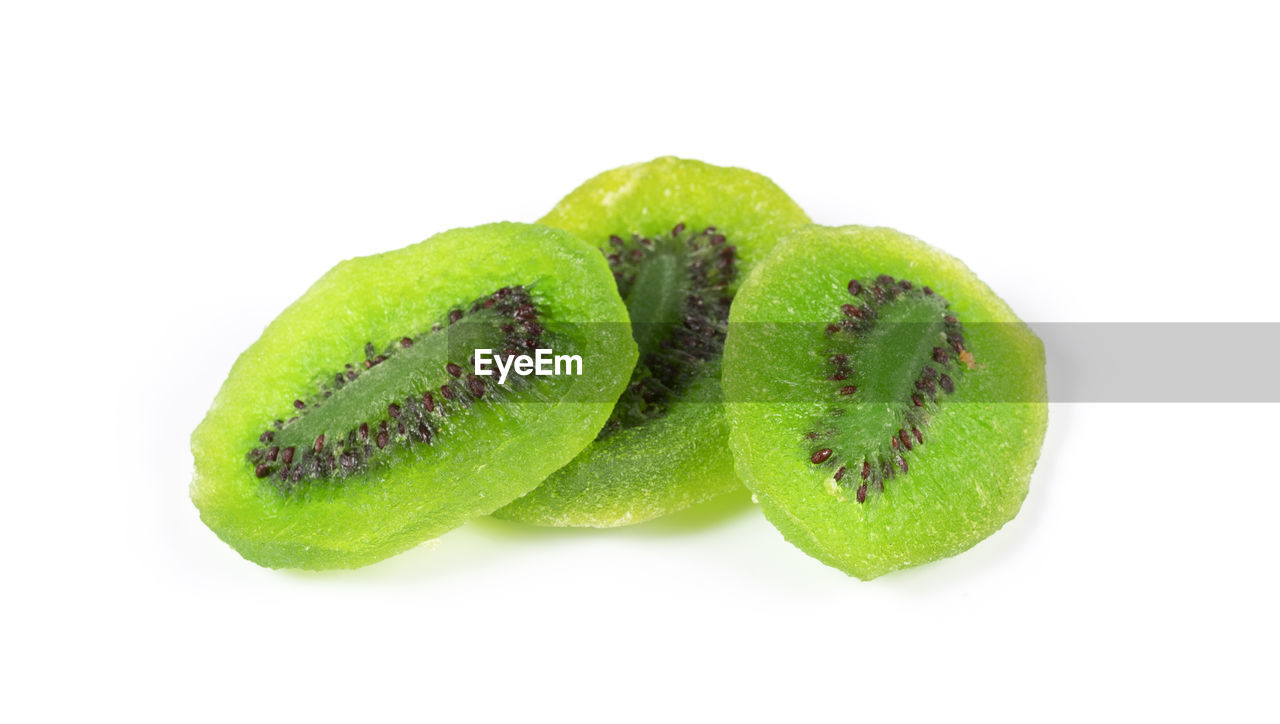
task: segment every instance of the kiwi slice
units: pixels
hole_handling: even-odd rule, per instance
[[[650,162],[613,169],[591,179],[560,201],[540,223],[564,229],[597,246],[609,264],[628,309],[641,355],[626,389],[599,436],[574,461],[551,476],[541,487],[497,512],[498,517],[542,525],[608,527],[640,522],[682,509],[740,487],[727,447],[727,432],[718,377],[729,306],[744,275],[784,234],[809,221],[804,212],[768,178],[750,171],[664,156]]]
[[[504,223],[446,232],[407,248],[339,263],[274,320],[236,362],[191,442],[196,466],[190,494],[206,524],[244,557],[263,566],[314,569],[358,567],[385,558],[497,508],[533,488],[587,445],[607,420],[637,358],[626,311],[606,262],[595,249],[565,232],[535,225]],[[508,374],[507,381],[479,374],[472,355],[483,348],[510,361],[546,348],[567,361],[550,376]]]
[[[733,306],[724,358],[724,381],[733,450],[739,471],[768,517],[789,541],[819,560],[864,580],[970,549],[1016,515],[1027,491],[1047,426],[1045,359],[1041,342],[992,291],[955,258],[891,229],[850,226],[839,228],[808,227],[785,239],[745,282]]]

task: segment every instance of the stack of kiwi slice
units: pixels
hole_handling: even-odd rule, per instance
[[[570,193],[536,224],[502,223],[449,231],[403,249],[339,263],[274,320],[238,359],[191,441],[196,466],[190,494],[207,526],[248,560],[271,568],[353,568],[376,562],[484,515],[543,526],[612,527],[650,521],[746,486],[785,539],[824,563],[863,579],[963,552],[1014,518],[1025,496],[1047,425],[1043,346],[1027,326],[957,259],[889,228],[817,226],[773,181],[750,171],[666,157],[604,172]]]

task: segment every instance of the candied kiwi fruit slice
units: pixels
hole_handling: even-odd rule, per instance
[[[771,522],[797,547],[825,563],[863,580],[956,554],[991,535],[1019,512],[1048,425],[1043,344],[1007,305],[958,260],[909,236],[882,227],[804,228],[784,240],[744,283],[731,312],[723,375],[736,467]]]
[[[719,377],[729,306],[745,273],[785,234],[809,222],[806,215],[773,181],[750,171],[664,156],[649,162],[617,168],[594,177],[564,198],[539,222],[569,231],[601,249],[627,305],[641,355],[626,389],[599,436],[574,461],[551,476],[541,487],[497,512],[495,516],[539,525],[609,527],[636,523],[671,513],[741,487],[728,448]]]
[[[190,493],[206,524],[244,557],[266,567],[311,569],[352,568],[378,561],[489,512],[530,490],[594,439],[624,388],[637,356],[627,317],[606,261],[591,247],[564,231],[528,224],[501,223],[446,232],[407,248],[339,263],[275,319],[235,363],[207,415],[191,437],[196,470]],[[478,348],[500,355],[535,354],[539,347],[582,359],[581,374],[495,377],[476,374],[473,357]]]

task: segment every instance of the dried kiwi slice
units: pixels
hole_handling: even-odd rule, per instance
[[[744,284],[733,306],[723,376],[737,468],[767,515],[789,541],[821,561],[863,579],[956,554],[978,543],[1015,516],[1026,494],[1047,426],[1044,348],[1032,331],[957,259],[888,228],[842,227],[808,227],[785,239]]]
[[[539,222],[564,229],[597,246],[610,264],[629,311],[641,355],[627,388],[597,440],[538,489],[499,511],[496,516],[540,525],[609,527],[639,522],[673,512],[739,487],[727,449],[719,370],[729,306],[744,274],[786,233],[809,221],[803,211],[769,179],[746,170],[665,157],[645,163],[618,168],[594,177],[564,198]]]
[[[608,266],[597,251],[566,232],[534,225],[503,223],[446,232],[408,248],[339,263],[269,325],[261,337],[239,357],[191,442],[197,468],[190,493],[206,524],[247,559],[264,566],[315,569],[358,567],[385,558],[495,509],[531,489],[590,443],[607,419],[637,359],[627,316]],[[476,349],[490,349],[506,358],[548,349],[556,355],[581,358],[580,370],[564,365],[557,376],[479,376],[471,358]]]

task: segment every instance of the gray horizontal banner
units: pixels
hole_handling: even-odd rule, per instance
[[[1049,402],[1280,402],[1280,386],[1267,382],[1280,356],[1280,323],[1042,323],[1030,325],[1045,347]],[[766,350],[813,347],[812,353],[795,357],[807,360],[807,370],[797,372],[794,385],[782,385],[782,399],[776,392],[743,390],[737,402],[810,401],[836,387],[836,395],[849,384],[859,391],[850,395],[849,403],[897,401],[875,399],[890,396],[859,376],[858,361],[844,363],[846,377],[840,377],[841,366],[830,362],[833,356],[856,349],[856,342],[847,329],[837,331],[823,324],[748,324],[731,329],[736,345],[759,346],[763,360]],[[926,351],[935,342],[947,352],[945,363],[929,362],[931,380],[922,380],[913,372],[906,386],[899,385],[893,394],[945,397],[944,386],[960,390],[975,384],[956,398],[974,402],[1046,402],[1035,390],[1018,393],[987,391],[998,386],[965,381],[966,367],[972,365],[978,375],[1002,374],[981,358],[981,346],[999,345],[1001,336],[1019,337],[1019,325],[965,324],[958,347],[945,341],[921,342]],[[655,370],[666,370],[667,387],[685,401],[723,402],[717,385],[695,385],[689,390],[684,369],[709,371],[717,366],[725,330],[703,328],[693,335],[680,327],[634,325],[636,339],[663,340],[648,361]],[[450,334],[450,356],[471,360],[472,351],[453,341],[463,339]],[[880,324],[876,334],[890,333],[899,338],[925,334],[924,329],[895,332]],[[558,355],[557,342],[567,338],[552,333],[545,341]],[[978,357],[969,359],[956,350],[967,350],[971,340]],[[578,324],[571,335],[590,332]],[[581,360],[585,367],[594,363],[588,356]]]
[[[1030,325],[1045,344],[1048,367],[1049,400],[1060,402],[1280,402],[1280,385],[1268,382],[1280,359],[1280,323],[1214,323],[1046,323]]]

